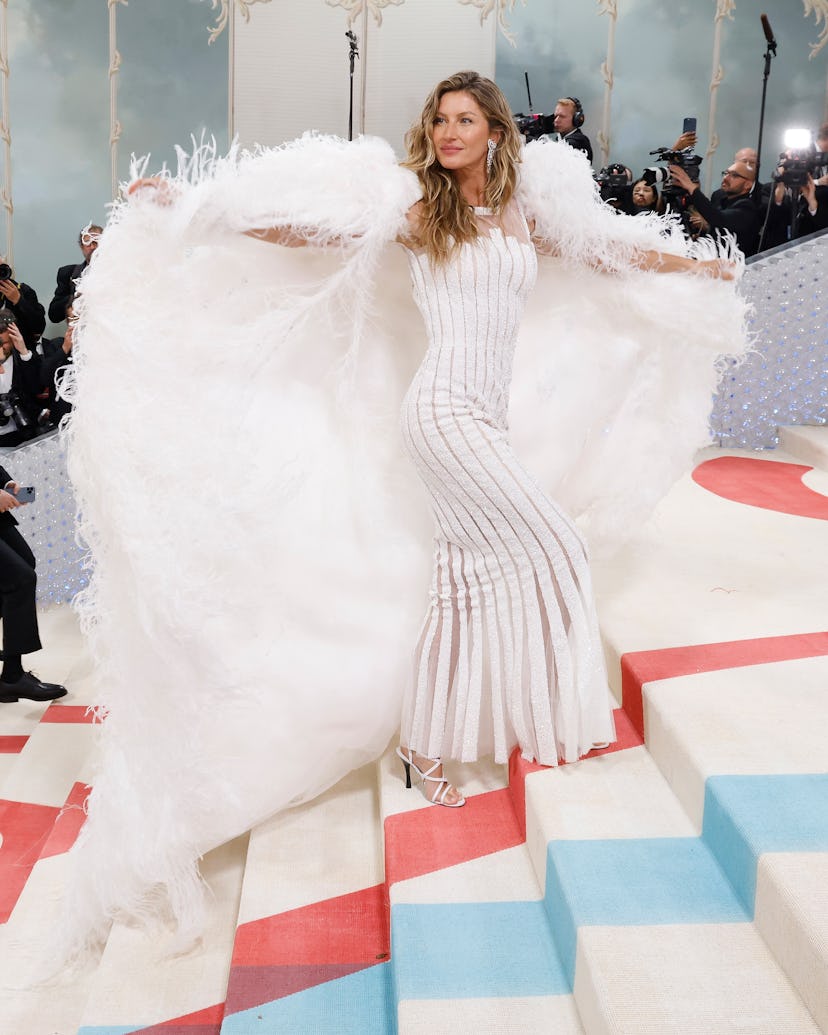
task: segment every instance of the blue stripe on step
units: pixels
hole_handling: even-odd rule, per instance
[[[548,848],[546,903],[550,921],[569,982],[574,983],[577,927],[588,925],[610,926],[726,922],[744,922],[747,918],[745,911],[704,842],[698,838],[661,838],[572,841],[552,841]]]
[[[706,781],[703,829],[702,837],[714,852],[749,914],[753,916],[758,858],[764,852],[828,851],[828,774],[787,774],[763,776],[716,776]]]
[[[384,963],[355,973],[226,1017],[221,1028],[221,1035],[250,1035],[254,1032],[269,1033],[312,1033],[316,1035],[342,1035],[345,1031],[365,1035],[385,1035],[396,1030],[396,1009],[392,1003],[390,963]]]
[[[481,998],[568,994],[571,990],[554,947],[543,903],[537,901],[449,904],[397,904],[391,910],[392,957],[399,1000]]]

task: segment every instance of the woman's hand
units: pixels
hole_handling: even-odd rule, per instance
[[[170,181],[164,177],[158,176],[153,177],[139,178],[131,183],[127,190],[127,195],[131,196],[135,195],[140,191],[152,189],[154,192],[154,199],[157,204],[166,205],[172,204],[174,198],[173,191],[170,185]]]
[[[716,277],[718,279],[731,281],[736,279],[738,268],[737,263],[723,259],[714,259],[712,260],[703,260],[699,261],[694,264],[694,271],[704,275]]]

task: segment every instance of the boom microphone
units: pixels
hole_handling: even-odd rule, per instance
[[[767,14],[762,13],[761,16],[761,21],[765,37],[769,48],[775,55],[777,51],[777,44],[775,40],[771,26],[769,22]]]

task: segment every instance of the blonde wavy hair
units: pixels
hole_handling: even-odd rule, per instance
[[[423,248],[435,264],[443,264],[450,260],[460,246],[477,239],[478,232],[473,210],[463,196],[453,173],[440,165],[432,142],[432,129],[443,95],[454,92],[466,92],[474,98],[489,123],[490,130],[499,130],[501,134],[485,188],[485,206],[499,212],[513,196],[517,182],[517,167],[521,160],[522,138],[516,126],[505,96],[495,83],[473,71],[462,71],[438,83],[427,99],[418,122],[411,126],[405,137],[407,156],[402,165],[416,173],[422,186],[421,216],[416,236],[416,244]]]

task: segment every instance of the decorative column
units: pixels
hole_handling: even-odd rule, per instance
[[[706,170],[705,179],[705,190],[709,196],[711,190],[713,174],[713,169],[711,160],[719,145],[719,139],[716,129],[716,121],[718,90],[724,78],[724,71],[720,63],[721,51],[721,41],[724,19],[728,18],[732,21],[734,17],[735,5],[735,0],[717,0],[717,8],[714,21],[715,25],[712,70],[710,86],[710,100],[708,122],[708,147],[704,157]]]
[[[605,61],[602,65],[601,70],[605,85],[602,126],[598,133],[597,138],[602,154],[601,166],[608,165],[611,141],[611,102],[614,83],[614,54],[616,27],[618,14],[617,7],[617,0],[597,0],[599,9],[599,16],[606,14],[610,19],[608,34],[607,56]]]
[[[112,198],[116,196],[118,188],[118,144],[121,134],[121,125],[117,117],[117,93],[118,79],[121,63],[121,56],[117,48],[116,4],[121,3],[126,5],[127,0],[107,0],[109,13],[109,46],[110,60],[109,69],[110,91],[110,147],[111,169],[111,184]]]
[[[13,212],[12,187],[11,142],[9,112],[8,85],[9,74],[8,51],[7,20],[8,0],[0,0],[0,73],[2,77],[2,118],[0,122],[0,137],[3,141],[4,155],[4,181],[0,195],[0,200],[6,212],[6,239],[5,256],[8,263],[13,264]]]

